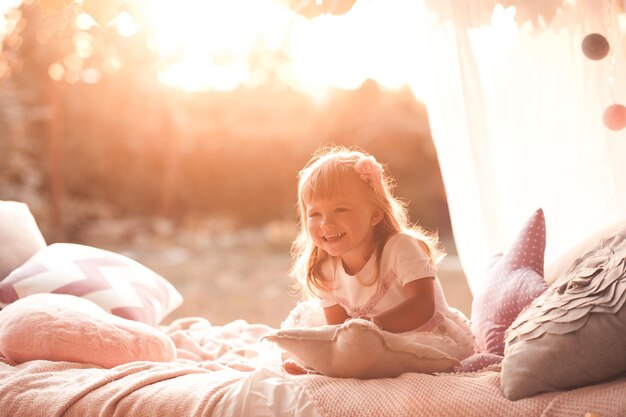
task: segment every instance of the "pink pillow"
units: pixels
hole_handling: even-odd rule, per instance
[[[481,351],[502,356],[504,355],[504,338],[505,332],[521,311],[537,297],[546,290],[548,286],[543,278],[544,256],[546,240],[545,220],[543,210],[539,208],[527,221],[507,253],[499,258],[489,269],[482,289],[474,296],[471,316],[472,328]]]
[[[39,293],[50,293],[74,295],[91,300],[108,312],[124,318],[138,321],[154,326],[159,324],[163,318],[182,303],[182,296],[167,280],[144,266],[124,256],[111,252],[87,246],[64,243],[57,243],[42,249],[20,267],[15,270],[4,280],[0,282],[0,307],[4,307],[20,298]]]
[[[18,364],[33,360],[63,361],[93,364],[106,368],[110,368],[133,361],[150,361],[163,362],[175,360],[175,346],[171,339],[157,329],[139,322],[123,319],[108,313],[92,302],[75,296],[58,294],[35,294],[17,301],[0,311],[0,353],[11,363]]]
[[[503,356],[487,353],[478,353],[473,355],[462,360],[460,367],[455,368],[455,372],[475,372],[483,369],[487,367],[495,365],[499,365],[503,361]]]

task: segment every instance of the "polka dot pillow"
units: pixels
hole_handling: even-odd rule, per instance
[[[503,361],[503,356],[489,353],[483,353],[477,353],[466,358],[461,361],[461,366],[454,369],[455,372],[476,372],[488,367],[498,365]]]
[[[10,274],[7,278],[0,282],[0,309],[17,300],[33,294],[48,293],[73,295],[87,299],[95,303],[106,311],[120,317],[145,323],[154,326],[158,325],[165,316],[182,304],[182,296],[166,279],[144,266],[124,256],[108,251],[78,244],[56,243],[41,250]]]
[[[492,264],[487,272],[484,285],[478,293],[474,296],[471,316],[472,328],[481,351],[497,355],[504,355],[504,337],[506,329],[511,325],[520,312],[542,293],[546,290],[548,286],[543,277],[544,257],[546,238],[545,220],[543,210],[539,208],[528,220],[507,253],[498,257]]]

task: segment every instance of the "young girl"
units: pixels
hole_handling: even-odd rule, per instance
[[[293,246],[294,262],[291,273],[305,290],[320,298],[327,324],[340,324],[351,318],[363,318],[371,321],[381,329],[390,332],[399,333],[413,341],[432,346],[460,360],[474,353],[475,343],[467,318],[460,312],[448,306],[436,274],[436,266],[444,255],[439,249],[437,239],[418,227],[410,224],[405,207],[391,192],[391,180],[373,156],[359,151],[336,147],[317,154],[300,173],[298,189],[300,232]]]

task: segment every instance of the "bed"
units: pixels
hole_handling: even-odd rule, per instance
[[[528,253],[528,236],[546,231],[541,209],[532,214],[507,252],[492,261],[484,294],[504,300],[513,293],[526,304],[499,311],[479,296],[475,297],[472,316],[491,318],[480,325],[471,323],[483,349],[443,372],[414,372],[424,366],[424,354],[413,368],[398,359],[390,336],[375,334],[383,342],[375,347],[337,346],[336,336],[324,339],[312,324],[316,319],[313,303],[301,302],[277,330],[267,325],[236,320],[223,326],[213,326],[206,318],[190,317],[163,324],[160,320],[183,301],[177,291],[162,277],[124,256],[94,248],[68,244],[46,245],[26,204],[0,201],[0,243],[1,248],[0,315],[0,416],[312,416],[487,416],[626,416],[626,378],[623,293],[626,224],[614,225],[580,243],[544,271],[541,243]],[[349,360],[360,353],[366,357],[375,355],[378,363],[397,367],[392,373],[374,378],[329,376],[319,371],[330,360]],[[576,294],[581,294],[581,277],[588,278],[590,290],[582,297],[563,300],[574,277]],[[300,347],[285,349],[279,338],[298,341]],[[371,334],[364,323],[353,323],[352,327]],[[580,315],[573,304],[591,306]],[[123,282],[106,287],[116,276]],[[601,333],[591,333],[599,320]],[[613,311],[594,311],[610,305]]]

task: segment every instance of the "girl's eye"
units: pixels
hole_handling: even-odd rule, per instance
[[[339,213],[348,211],[348,209],[344,207],[340,207],[335,209],[335,212]]]
[[[314,217],[318,217],[320,214],[317,212],[310,212],[312,213],[308,213],[308,217],[310,218]]]

